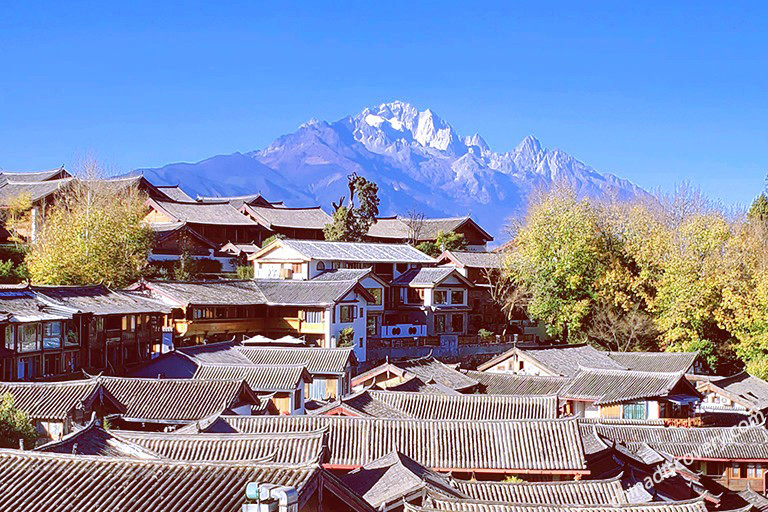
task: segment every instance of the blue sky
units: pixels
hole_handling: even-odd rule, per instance
[[[768,6],[763,2],[590,2],[588,8],[573,2],[475,4],[464,2],[243,2],[135,2],[26,2],[0,8],[0,168],[10,171],[57,167],[92,153],[118,172],[261,148],[311,117],[334,120],[372,105],[398,98],[435,111],[464,134],[479,132],[495,150],[508,150],[532,133],[547,147],[559,147],[601,171],[612,172],[650,189],[688,180],[727,203],[748,203],[763,188],[768,166],[768,34],[764,27]]]

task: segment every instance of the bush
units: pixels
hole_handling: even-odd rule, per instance
[[[246,265],[244,266],[237,266],[236,271],[237,277],[240,279],[254,279],[254,269],[253,265]]]
[[[486,329],[479,329],[477,334],[480,338],[484,339],[488,339],[492,338],[495,334],[491,331]]]
[[[340,330],[339,334],[337,346],[340,347],[352,347],[354,344],[354,329],[350,327]]]
[[[0,447],[19,449],[19,440],[23,439],[25,448],[29,449],[33,447],[38,435],[37,431],[26,413],[15,407],[14,402],[14,397],[9,393],[5,393],[0,398]]]

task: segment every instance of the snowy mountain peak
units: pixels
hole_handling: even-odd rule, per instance
[[[395,101],[370,107],[334,122],[310,120],[294,132],[279,137],[266,148],[239,155],[222,155],[194,164],[172,164],[159,169],[144,169],[145,176],[158,184],[180,184],[190,195],[243,194],[258,190],[270,199],[287,201],[290,206],[317,204],[327,207],[347,192],[346,176],[352,173],[364,175],[378,184],[381,201],[381,215],[394,215],[416,210],[428,216],[465,215],[471,210],[475,219],[492,233],[500,234],[508,215],[521,213],[531,192],[564,179],[581,194],[593,196],[618,193],[620,197],[632,197],[646,193],[628,181],[602,174],[562,150],[546,150],[534,136],[527,136],[510,152],[494,152],[480,135],[460,136],[451,125],[430,109],[421,110],[406,102]]]

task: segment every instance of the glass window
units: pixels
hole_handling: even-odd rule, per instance
[[[454,304],[464,304],[464,291],[462,290],[454,290],[452,291],[451,292],[451,303]]]
[[[5,326],[5,348],[9,350],[13,351],[15,350],[14,341],[14,324],[9,324]]]
[[[463,314],[452,314],[451,317],[452,332],[458,333],[463,332],[464,328],[464,319]]]
[[[308,323],[323,323],[323,310],[309,310],[305,312],[305,321]]]
[[[325,263],[321,261],[318,261],[316,267],[318,271],[325,271]]]
[[[379,288],[368,288],[366,289],[375,299],[374,305],[381,305],[382,303],[382,290]]]
[[[370,336],[376,336],[378,329],[378,319],[379,319],[378,315],[369,315],[367,318],[367,334]]]
[[[301,273],[302,271],[302,264],[300,263],[292,263],[292,273],[297,274]]]
[[[298,388],[294,393],[294,410],[296,410],[300,409],[302,404],[301,397],[301,392]]]
[[[647,411],[645,402],[639,402],[635,403],[628,403],[623,406],[623,419],[635,419],[642,420],[647,419]]]
[[[39,332],[39,324],[35,323],[19,325],[17,333],[19,340],[19,352],[29,352],[41,350]]]
[[[340,323],[349,323],[353,321],[355,317],[355,313],[356,309],[355,306],[351,306],[347,305],[348,306],[340,306]]]
[[[434,303],[437,304],[447,304],[447,291],[443,290],[435,290],[434,293]]]
[[[435,315],[434,320],[434,329],[436,333],[441,333],[445,332],[446,326],[446,315]]]
[[[47,322],[43,324],[43,347],[46,349],[53,349],[60,348],[62,344],[62,322]],[[46,369],[46,373],[52,373]]]
[[[407,303],[412,304],[418,304],[422,303],[423,299],[423,290],[419,289],[411,288],[407,288]]]

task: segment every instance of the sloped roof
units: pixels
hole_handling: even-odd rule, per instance
[[[694,363],[699,354],[698,352],[607,352],[608,356],[622,366],[631,370],[661,372],[685,372],[689,370]]]
[[[197,195],[195,201],[203,203],[216,203],[227,202],[238,208],[245,204],[254,205],[271,206],[276,208],[280,208],[284,207],[283,201],[272,202],[263,197],[260,193],[235,196],[205,196]]]
[[[389,285],[386,282],[373,273],[372,268],[360,269],[353,269],[347,268],[345,269],[328,269],[311,279],[314,281],[359,281],[366,277],[370,277],[381,283],[384,287]]]
[[[411,375],[419,377],[424,383],[437,383],[457,391],[468,390],[478,385],[478,381],[439,361],[431,356],[421,358],[392,361],[381,365],[356,376],[352,380],[352,385],[356,386],[361,384],[377,375],[388,372],[397,375],[406,376]]]
[[[33,286],[31,289],[50,301],[55,305],[64,306],[85,313],[92,313],[96,315],[159,313],[170,313],[170,308],[160,301],[134,293],[112,290],[102,285],[94,285],[90,286]]]
[[[629,502],[619,477],[606,480],[590,480],[551,482],[530,482],[518,483],[452,479],[451,483],[463,493],[476,500],[503,502],[519,504],[562,505],[623,505]]]
[[[246,498],[244,490],[249,482],[256,482],[292,486],[298,490],[300,507],[313,495],[320,470],[318,466],[293,466],[242,462],[238,464],[217,463],[179,462],[65,455],[26,451],[0,450],[0,479],[4,485],[2,496],[3,509],[21,512],[79,510],[93,512],[112,512],[116,510],[147,510],[171,512],[240,512]]]
[[[310,431],[328,428],[329,467],[352,469],[366,464],[396,450],[425,466],[437,470],[511,471],[526,470],[533,473],[553,471],[582,472],[587,469],[577,422],[573,419],[539,420],[499,420],[489,421],[455,420],[376,419],[334,416],[221,416],[206,423],[204,430],[212,432],[278,433],[283,432]],[[184,432],[194,432],[195,425],[184,427]]]
[[[0,186],[0,206],[6,206],[10,205],[12,201],[22,196],[27,196],[32,202],[36,202],[54,194],[68,185],[75,178],[64,178],[50,181],[10,181],[6,182]]]
[[[44,301],[27,286],[8,286],[0,288],[0,312],[6,321],[17,322],[51,321],[71,319],[76,312],[73,308],[58,307]]]
[[[414,375],[401,383],[393,386],[386,387],[386,390],[393,391],[400,391],[426,393],[447,394],[458,395],[463,393],[433,381],[427,382]],[[382,389],[375,385],[370,388],[373,389]]]
[[[466,278],[451,267],[424,267],[420,268],[413,268],[400,275],[392,281],[392,285],[416,287],[430,287],[435,286],[450,276],[453,275],[468,286],[473,286]]]
[[[623,370],[581,369],[571,383],[560,389],[560,396],[570,399],[593,401],[597,405],[609,404],[647,398],[667,397],[679,383],[694,396],[699,396],[685,378],[683,372],[677,373],[645,372]]]
[[[251,363],[261,365],[287,365],[304,364],[311,375],[316,375],[320,374],[341,375],[345,373],[348,364],[356,365],[357,361],[352,348],[325,348],[303,347],[256,347],[238,346],[234,348]]]
[[[512,504],[505,502],[460,499],[431,495],[429,500],[422,506],[416,506],[406,503],[403,511],[410,512],[458,511],[466,512],[603,512],[707,512],[707,507],[703,496],[691,500],[671,502],[657,502],[629,505],[593,505],[595,506],[577,504],[571,505]]]
[[[576,375],[581,368],[627,369],[612,359],[604,352],[599,351],[587,344],[567,344],[563,345],[540,345],[518,346],[477,367],[481,371],[491,368],[511,357],[516,353],[522,358],[534,362],[556,375],[572,377]]]
[[[493,237],[482,228],[469,216],[457,217],[422,219],[418,221],[420,225],[418,228],[419,234],[419,240],[423,241],[436,239],[439,231],[447,233],[458,229],[463,225],[468,222],[472,224],[477,228],[487,241],[492,241]],[[406,240],[412,237],[414,231],[411,227],[411,219],[404,217],[383,217],[377,219],[377,222],[371,226],[367,235],[373,238],[395,239]]]
[[[125,409],[124,404],[99,382],[92,379],[82,380],[55,382],[8,382],[0,383],[0,395],[10,393],[14,398],[14,403],[16,407],[27,413],[30,418],[37,420],[63,420],[78,408],[90,409],[94,403],[104,404],[105,410],[109,413],[122,413]]]
[[[184,221],[194,224],[204,224],[221,226],[223,225],[256,226],[255,222],[240,212],[229,203],[225,202],[219,203],[211,203],[164,201],[153,200],[151,199],[148,204],[153,208],[165,214],[175,221]]]
[[[438,259],[441,262],[447,260],[462,268],[498,269],[503,268],[503,255],[497,252],[450,251],[444,251]]]
[[[163,379],[108,377],[93,377],[94,381],[99,382],[126,407],[124,418],[131,420],[142,420],[163,422],[184,423],[201,419],[227,410],[241,401],[255,405],[259,405],[259,399],[243,380]]]
[[[241,207],[241,211],[253,217],[256,222],[271,230],[278,228],[296,228],[322,230],[325,225],[332,222],[333,218],[328,214],[319,206],[315,207],[297,208],[279,208],[259,206],[253,206],[245,204]]]
[[[609,441],[622,442],[633,450],[642,442],[655,450],[667,453],[679,458],[689,454],[697,455],[705,446],[709,447],[701,457],[711,459],[728,459],[743,460],[747,459],[768,460],[768,431],[762,425],[743,427],[714,427],[688,428],[597,423],[589,425],[599,435]]]
[[[465,420],[474,419],[479,421],[501,419],[555,419],[558,415],[558,401],[556,396],[505,396],[428,394],[408,392],[366,390],[341,399],[341,403],[359,412],[361,416],[429,419],[440,420]]]
[[[331,306],[355,289],[369,301],[376,300],[366,290],[359,285],[357,280],[343,281],[330,281],[275,279],[255,279],[254,284],[261,292],[265,298],[266,304],[277,305]]]
[[[222,364],[204,364],[199,366],[194,375],[195,379],[209,379],[220,380],[224,379],[245,380],[251,389],[257,392],[272,392],[276,391],[287,392],[292,392],[302,386],[304,382],[311,382],[312,378],[304,365],[282,365],[278,366],[246,364],[242,365]]]
[[[261,249],[261,246],[254,244],[237,244],[229,242],[220,248],[220,251],[235,255],[240,255],[241,253],[250,254],[257,252]]]
[[[218,249],[218,244],[205,237],[188,225],[186,221],[173,221],[175,222],[159,223],[149,223],[148,225],[155,235],[155,242],[158,243],[170,237],[176,233],[183,232],[191,236],[210,248],[214,249]]]
[[[729,399],[748,409],[760,411],[768,408],[768,382],[753,376],[746,372],[742,372],[733,376],[712,380],[704,384],[702,391],[712,391],[723,395]]]
[[[315,464],[320,462],[324,451],[324,443],[325,431],[303,432],[272,434],[268,433],[252,434],[211,434],[201,433],[192,435],[186,434],[159,432],[139,432],[118,430],[111,433],[118,439],[132,443],[167,460],[206,461],[235,461],[239,462],[260,460],[276,464]]]
[[[374,508],[384,510],[404,500],[411,499],[423,493],[425,489],[433,489],[438,492],[459,496],[462,495],[452,488],[447,478],[426,468],[399,452],[393,451],[369,463],[342,476],[341,479],[353,490],[362,497]]]
[[[538,376],[518,374],[472,371],[465,371],[466,375],[478,381],[481,385],[481,391],[488,395],[557,395],[561,388],[570,380],[566,377]]]
[[[161,459],[160,455],[134,443],[115,436],[114,432],[106,430],[99,425],[97,421],[92,420],[87,425],[64,436],[61,440],[49,442],[34,449],[34,451],[64,454],[146,459]]]
[[[181,202],[192,202],[195,200],[181,189],[179,185],[171,186],[155,186],[159,190],[172,201]]]
[[[10,182],[41,182],[50,180],[59,177],[64,178],[71,177],[68,171],[67,172],[62,165],[62,167],[55,169],[41,171],[25,172],[8,172],[4,171],[0,173],[0,182],[4,179]]]
[[[346,261],[372,263],[379,262],[404,263],[433,263],[437,261],[408,244],[365,243],[361,242],[344,242],[293,240],[284,239],[275,241],[257,253],[253,254],[250,259],[258,259],[268,252],[275,246],[283,246],[294,250],[308,259],[315,260]]]

